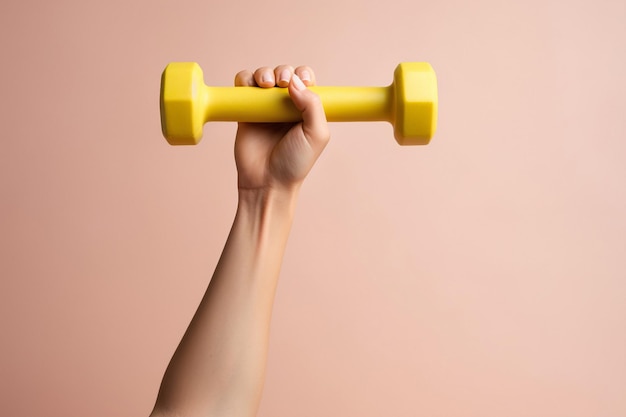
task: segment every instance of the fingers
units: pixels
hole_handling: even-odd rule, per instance
[[[306,138],[313,147],[321,151],[329,139],[330,135],[323,106],[319,96],[306,88],[317,84],[314,71],[309,66],[299,66],[295,68],[288,65],[279,65],[273,69],[269,67],[261,67],[254,71],[245,70],[238,73],[235,78],[235,86],[255,86],[265,88],[278,87],[287,88],[295,106],[302,112],[303,123],[302,128]]]
[[[305,81],[301,77],[313,76],[312,71],[307,73],[303,70],[299,71],[297,69],[289,84],[289,93],[294,104],[302,114],[302,128],[305,136],[311,146],[319,152],[324,148],[330,137],[330,133],[328,127],[324,109],[319,96],[307,88],[307,83],[311,84],[314,80],[310,79]]]
[[[269,67],[261,67],[254,71],[244,70],[239,72],[235,77],[235,86],[256,86],[266,88],[278,86],[283,88],[288,86],[294,73],[297,74],[306,86],[312,86],[316,84],[314,71],[308,66],[300,66],[295,68],[289,65],[280,65],[273,69]]]
[[[247,70],[243,70],[236,74],[235,79],[235,86],[256,86],[256,82],[255,82],[253,73],[251,71]]]
[[[279,87],[286,87],[288,86],[294,72],[294,67],[287,65],[280,65],[274,69],[274,77],[276,81],[276,85]]]
[[[306,66],[300,66],[295,69],[296,76],[297,74],[300,79],[301,79],[306,86],[312,86],[316,85],[315,75],[314,72],[310,67]]]
[[[275,80],[274,72],[268,67],[261,67],[254,72],[254,76],[255,82],[257,86],[266,88],[270,87],[274,87],[276,85]]]

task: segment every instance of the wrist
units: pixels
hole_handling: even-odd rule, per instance
[[[245,218],[252,222],[261,234],[268,232],[273,233],[281,230],[288,233],[293,219],[299,193],[299,187],[292,188],[258,188],[250,189],[240,188],[238,191],[238,198],[237,217],[241,218]]]
[[[288,188],[276,188],[272,187],[260,188],[238,188],[238,198],[239,206],[246,209],[278,210],[282,211],[287,210],[294,210],[299,193],[299,187],[295,186]]]

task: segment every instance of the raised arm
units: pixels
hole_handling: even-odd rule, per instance
[[[152,417],[176,416],[181,417],[251,417],[256,414],[261,397],[265,371],[272,307],[283,256],[294,215],[297,197],[302,183],[329,140],[329,133],[322,105],[317,96],[305,87],[314,84],[314,72],[307,67],[280,66],[274,69],[261,68],[254,72],[243,71],[236,75],[235,85],[288,88],[294,104],[303,112],[303,122],[295,124],[239,124],[235,145],[235,157],[238,173],[238,206],[233,225],[221,257],[205,294],[165,373]]]

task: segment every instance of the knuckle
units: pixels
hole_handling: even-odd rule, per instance
[[[317,94],[309,90],[310,94],[308,99],[310,104],[317,107],[323,107],[323,105],[321,97]]]

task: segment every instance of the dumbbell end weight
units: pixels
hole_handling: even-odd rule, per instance
[[[196,145],[202,137],[204,122],[204,117],[207,98],[205,92],[202,68],[196,63],[190,62],[177,62],[168,64],[162,74],[160,93],[160,109],[162,133],[170,145]]]
[[[198,64],[190,62],[169,63],[162,75],[160,100],[162,132],[171,145],[186,145],[197,144],[202,137],[203,125],[208,121],[278,122],[301,121],[301,115],[290,101],[286,88],[260,89],[252,87],[209,87],[205,85],[202,71]],[[429,63],[401,63],[395,70],[393,83],[387,87],[310,87],[320,96],[329,121],[389,121],[394,127],[394,137],[400,145],[426,145],[435,133],[437,121],[437,83],[434,71]]]
[[[394,127],[394,137],[400,145],[427,145],[436,132],[438,112],[438,92],[436,75],[430,63],[420,62],[413,63],[400,63],[394,71],[394,81],[392,85],[394,92],[393,116],[391,122]]]

